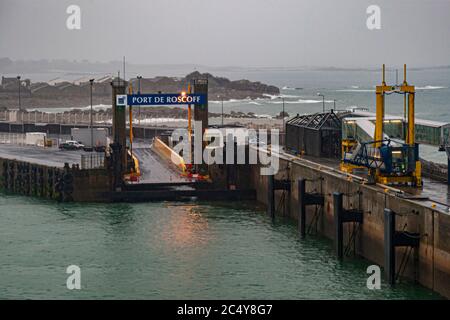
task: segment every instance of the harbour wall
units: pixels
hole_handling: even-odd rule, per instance
[[[303,159],[281,155],[279,159],[279,170],[273,179],[290,181],[290,191],[278,190],[274,192],[274,199],[276,214],[298,220],[300,211],[298,183],[299,179],[306,179],[306,191],[321,194],[324,198],[324,205],[319,208],[314,206],[306,206],[306,223],[308,231],[315,232],[331,239],[335,239],[335,224],[333,194],[339,192],[344,194],[343,205],[345,209],[356,209],[362,212],[363,219],[353,240],[355,253],[373,262],[381,267],[385,267],[384,212],[386,207],[396,213],[396,229],[419,234],[419,246],[407,261],[402,276],[412,279],[448,298],[450,297],[450,215],[442,207],[433,205],[430,201],[420,201],[403,198],[391,189],[363,183],[357,179],[322,165]],[[81,169],[77,166],[66,165],[62,168],[51,167],[14,160],[0,158],[0,190],[17,194],[34,196],[62,201],[89,202],[107,202],[112,200],[108,197],[112,190],[113,181],[108,169]],[[257,201],[267,205],[269,198],[269,176],[261,175],[261,167],[257,165],[224,166],[220,164],[217,168],[225,184],[236,186],[238,189],[255,190]],[[352,223],[346,223],[343,228],[344,243],[349,244],[353,229]],[[399,266],[407,247],[396,248],[396,260]]]
[[[41,132],[54,135],[71,135],[71,128],[88,128],[89,124],[77,124],[41,123],[30,123],[0,122],[0,132],[9,133]],[[136,138],[141,138],[150,139],[165,133],[173,131],[175,128],[167,127],[159,127],[139,126],[133,125],[133,136]],[[110,136],[112,133],[112,126],[108,124],[101,125],[99,124],[94,124],[94,128],[107,128]]]
[[[56,200],[64,202],[105,202],[110,200],[105,196],[111,189],[111,177],[106,169],[87,169],[83,170],[76,166],[72,166],[66,165],[64,168],[52,167],[10,159],[6,159],[0,158],[0,190],[6,192],[28,196],[34,196],[46,199]]]
[[[450,297],[450,215],[431,204],[401,198],[390,190],[376,185],[368,185],[330,170],[324,170],[323,166],[307,161],[287,159],[280,157],[280,169],[275,176],[275,180],[289,180],[291,184],[290,192],[283,190],[276,190],[274,199],[276,214],[299,220],[300,205],[297,181],[302,178],[306,180],[306,191],[324,194],[324,204],[321,210],[317,210],[315,206],[306,206],[306,224],[308,229],[333,240],[335,239],[335,226],[333,200],[333,193],[339,192],[344,194],[343,205],[345,209],[357,209],[363,212],[363,221],[354,239],[355,253],[373,262],[381,267],[385,267],[384,246],[384,209],[388,208],[396,212],[396,230],[405,230],[420,234],[420,244],[418,249],[414,249],[406,265],[403,276],[414,280],[448,298]],[[257,200],[268,206],[269,177],[261,175],[259,166],[255,165],[250,168],[250,187],[256,188]],[[344,244],[348,244],[353,228],[352,223],[345,223],[344,228]],[[398,267],[407,247],[400,247],[395,250]]]

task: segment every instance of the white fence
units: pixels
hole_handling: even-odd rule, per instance
[[[26,135],[21,133],[0,133],[0,144],[8,144],[21,145],[25,145],[26,139]]]
[[[0,110],[0,121],[22,123],[43,123],[66,124],[90,124],[90,115],[89,111],[56,112],[46,112],[35,110],[25,111],[27,110]],[[112,115],[105,112],[95,112],[92,114],[94,123],[112,123]]]

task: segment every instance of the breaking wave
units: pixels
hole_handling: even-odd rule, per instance
[[[258,118],[263,118],[272,119],[273,117],[273,116],[266,114],[256,114],[254,115]]]
[[[335,90],[338,92],[375,92],[375,89],[362,89],[357,86],[350,86],[350,88],[348,89],[341,89]],[[427,85],[422,87],[417,85],[416,90],[432,90],[445,89],[448,87],[441,86],[437,86]]]
[[[419,86],[415,88],[418,90],[434,90],[441,89],[445,89],[448,87],[440,86],[436,86],[426,85],[428,86],[421,87]]]
[[[323,101],[322,100],[306,99],[299,99],[295,100],[285,100],[284,104],[310,104],[323,103]],[[274,104],[283,104],[283,101],[279,101],[271,101],[267,103]],[[331,100],[325,100],[325,103],[333,103],[333,101]]]
[[[335,91],[338,92],[375,92],[375,89],[361,89],[357,88],[359,89],[353,88],[355,89],[339,89]]]
[[[303,97],[299,95],[285,94],[272,95],[268,94],[264,94],[262,95],[271,99],[269,100],[282,99],[280,98],[291,99],[295,99]],[[258,99],[257,100],[265,101],[268,99]]]
[[[84,111],[88,111],[90,110],[90,106],[85,106],[87,107],[47,107],[27,108],[28,113],[29,112],[37,111],[40,112],[53,113],[57,113],[68,112],[78,110]],[[111,109],[113,107],[110,105],[98,104],[100,105],[93,105],[93,110],[96,111]]]

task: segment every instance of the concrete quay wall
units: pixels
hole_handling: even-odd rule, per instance
[[[111,190],[111,177],[107,169],[94,169],[82,170],[77,166],[59,168],[46,166],[17,160],[0,158],[0,191],[8,192],[21,195],[32,196],[64,202],[105,202],[110,200],[103,195]]]
[[[355,238],[355,253],[384,268],[384,209],[388,208],[396,212],[396,230],[420,233],[420,244],[418,249],[414,249],[407,263],[403,276],[414,280],[448,298],[450,297],[450,215],[442,209],[435,207],[428,202],[422,202],[401,198],[388,189],[377,186],[364,184],[351,177],[347,177],[308,161],[285,159],[281,156],[279,172],[274,176],[276,180],[287,179],[291,181],[291,192],[280,190],[275,190],[275,207],[277,215],[285,215],[297,220],[299,214],[298,191],[298,180],[302,178],[308,179],[306,183],[307,192],[317,192],[324,195],[325,202],[322,211],[318,210],[316,222],[312,225],[312,229],[334,241],[335,235],[333,196],[334,192],[344,193],[344,209],[360,209],[363,213],[363,222]],[[250,187],[256,188],[257,200],[264,204],[268,205],[268,177],[261,175],[259,166],[255,165],[250,168]],[[307,206],[306,225],[310,226],[316,214],[316,206]],[[352,223],[347,222],[344,226],[344,244],[348,244]],[[407,247],[398,247],[396,251],[397,269]]]

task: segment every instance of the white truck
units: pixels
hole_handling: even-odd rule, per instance
[[[84,145],[86,149],[98,151],[104,151],[108,144],[108,128],[93,128],[91,131],[91,128],[71,128],[71,134],[72,140],[77,141]]]
[[[36,132],[27,132],[25,138],[25,144],[27,145],[31,145],[44,147],[45,145],[46,140],[47,136],[46,133]]]

